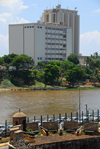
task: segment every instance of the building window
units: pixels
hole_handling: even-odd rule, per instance
[[[36,58],[39,60],[39,57]]]
[[[39,28],[39,26],[36,27]]]
[[[40,60],[42,60],[42,57],[40,57]]]
[[[66,29],[63,29],[63,33],[66,33]]]
[[[26,26],[25,27],[26,29]]]
[[[52,35],[55,35],[55,33],[52,33]]]
[[[34,28],[34,26],[31,27]]]
[[[26,27],[29,28],[29,26]]]
[[[31,29],[31,26],[30,27]]]
[[[66,57],[66,55],[67,54],[63,53],[63,57]]]
[[[48,28],[48,30],[51,30],[51,28]]]
[[[66,38],[66,34],[65,35],[64,33],[63,38]]]
[[[66,47],[66,44],[64,44],[63,47]]]
[[[44,28],[47,29],[47,27]]]
[[[42,28],[41,26],[40,28]]]

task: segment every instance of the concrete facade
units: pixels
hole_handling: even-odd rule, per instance
[[[54,60],[55,61],[61,61],[66,60],[68,56],[72,53],[79,54],[79,15],[77,15],[77,11],[73,10],[61,9],[60,6],[57,6],[55,10],[53,9],[48,10],[44,10],[44,14],[43,12],[41,19],[41,22],[37,23],[17,24],[13,25],[9,25],[9,54],[13,53],[18,54],[25,54],[33,58],[35,65],[36,65],[38,61],[44,61],[42,62]]]

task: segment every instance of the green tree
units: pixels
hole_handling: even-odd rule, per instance
[[[95,59],[98,59],[99,57],[98,52],[95,52],[94,55]]]
[[[33,65],[34,63],[32,58],[26,55],[22,55],[24,54],[16,56],[15,56],[11,63],[12,63],[13,66],[16,66],[17,69],[19,69],[19,67],[23,66],[24,63],[31,64]]]
[[[52,64],[50,64],[51,62],[50,63],[45,65],[44,71],[44,75],[45,85],[48,83],[52,85],[53,85],[55,79],[57,79],[58,82],[59,75],[59,71],[60,67],[55,64],[54,65],[52,61]]]
[[[73,62],[75,64],[79,64],[79,60],[78,55],[72,53],[72,54],[69,55],[67,59],[71,62]]]
[[[4,64],[4,60],[3,57],[0,57],[0,65]]]
[[[89,68],[93,69],[94,67],[94,59],[88,56],[87,56],[84,61],[85,61],[87,67],[88,64]]]
[[[76,65],[74,63],[67,60],[66,60],[62,62],[60,66],[62,67],[60,68],[66,71],[68,69],[70,69],[74,67]]]
[[[15,57],[16,56],[18,56],[18,54],[17,54],[11,53],[13,54],[4,55],[3,58],[5,63],[10,64]]]
[[[39,61],[38,60],[37,66],[40,66],[38,67],[43,68],[44,66],[43,62]]]
[[[81,68],[77,66],[71,69],[68,69],[66,73],[66,80],[68,81],[69,85],[75,86],[74,85],[74,83],[78,83],[77,82],[82,80],[85,74],[83,69],[81,69]]]
[[[100,69],[100,60],[99,59],[95,59],[94,62],[94,66]]]

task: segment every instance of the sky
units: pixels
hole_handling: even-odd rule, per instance
[[[97,51],[99,55],[100,53],[100,0],[0,0],[0,56],[7,55],[9,54],[9,24],[29,23],[28,22],[36,23],[38,19],[39,21],[42,14],[45,9],[50,9],[54,8],[59,4],[61,4],[61,8],[75,10],[75,7],[77,7],[78,15],[80,15],[80,48],[79,53],[80,53],[84,56],[89,56]]]

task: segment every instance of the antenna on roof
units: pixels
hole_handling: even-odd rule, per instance
[[[75,11],[77,8],[78,7],[75,7]]]

